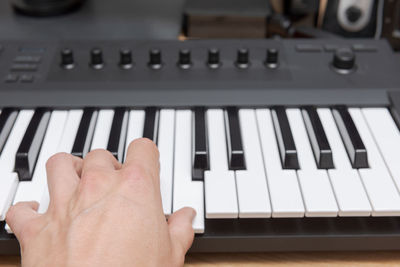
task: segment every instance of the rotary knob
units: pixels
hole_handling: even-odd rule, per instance
[[[74,56],[73,51],[70,49],[63,49],[61,52],[61,66],[65,69],[69,70],[74,68],[75,67]]]
[[[92,68],[98,70],[103,68],[104,66],[103,54],[102,50],[98,48],[95,48],[91,50],[91,60],[90,64]]]
[[[247,48],[242,48],[238,50],[237,55],[237,59],[235,63],[236,66],[241,69],[245,69],[249,67],[250,66],[249,57],[249,52]]]
[[[356,68],[356,57],[354,53],[351,49],[347,48],[339,48],[341,49],[337,49],[334,55],[332,63],[332,67],[338,72],[342,74],[347,74],[353,72]]]
[[[191,57],[191,53],[190,50],[186,49],[183,49],[179,51],[179,57],[178,66],[182,69],[189,69],[192,65]]]
[[[163,65],[162,59],[162,55],[160,50],[158,49],[151,49],[149,53],[149,61],[148,66],[153,69],[156,70],[161,69]]]
[[[271,48],[267,49],[265,64],[268,68],[274,69],[278,67],[278,65],[279,53],[277,49],[273,48]]]
[[[355,6],[350,6],[346,11],[346,16],[349,22],[354,23],[355,23],[360,19],[362,15],[362,11],[359,7]]]
[[[219,50],[215,48],[210,48],[208,52],[208,58],[207,63],[208,67],[212,69],[216,69],[220,67],[222,63],[220,61],[220,54]]]
[[[120,52],[120,59],[119,66],[123,69],[131,69],[133,65],[132,53],[131,50],[127,49],[121,49]]]

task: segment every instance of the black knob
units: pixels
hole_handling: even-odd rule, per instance
[[[191,58],[191,54],[190,50],[186,49],[183,49],[179,51],[179,57],[178,66],[183,69],[189,69],[192,65]]]
[[[351,49],[347,48],[339,48],[341,49],[337,49],[334,55],[332,65],[334,69],[341,73],[345,74],[351,72],[356,69],[356,65],[355,62],[356,58],[354,53]]]
[[[121,49],[120,52],[120,62],[119,64],[122,69],[131,69],[133,65],[132,53],[131,50],[127,49]]]
[[[149,53],[149,64],[148,62],[149,67],[156,70],[157,69],[161,69],[163,65],[162,59],[162,55],[160,50],[158,49],[151,49]]]
[[[75,67],[73,51],[70,49],[63,49],[61,52],[61,66],[65,69],[72,69]]]
[[[208,57],[207,64],[210,68],[215,69],[221,66],[220,58],[220,54],[219,50],[215,48],[212,48],[208,50]]]
[[[248,49],[244,48],[242,48],[238,50],[237,55],[237,59],[235,63],[238,68],[244,69],[249,67],[250,66],[249,57],[249,53]]]
[[[267,49],[267,50],[265,62],[265,65],[270,68],[277,68],[278,66],[279,53],[277,49],[273,48],[271,48]]]
[[[354,23],[358,21],[361,18],[362,14],[362,10],[358,7],[354,6],[350,6],[346,11],[346,16],[349,22]]]
[[[91,60],[90,64],[92,68],[97,69],[102,69],[104,66],[103,54],[101,49],[95,48],[96,49],[92,49],[91,54]]]

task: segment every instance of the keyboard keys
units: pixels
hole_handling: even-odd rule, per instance
[[[350,108],[349,112],[362,139],[368,152],[369,168],[363,168],[358,170],[362,179],[363,183],[371,204],[373,210],[372,212],[372,216],[396,216],[400,215],[400,197],[395,185],[375,142],[362,113],[360,109],[356,108]]]
[[[115,111],[108,142],[107,149],[109,151],[116,157],[118,161],[122,162],[124,154],[125,145],[127,130],[128,116],[128,112],[123,108],[116,108]]]
[[[225,127],[227,139],[229,169],[234,170],[242,170],[246,169],[245,162],[245,158],[243,150],[242,141],[242,136],[239,121],[238,109],[234,107],[228,107],[225,112],[225,121],[226,125]]]
[[[164,214],[168,217],[172,212],[173,174],[174,152],[175,121],[175,111],[171,109],[160,110],[160,117],[158,139],[158,146],[160,154],[160,188],[162,200]]]
[[[157,141],[158,116],[158,112],[156,108],[150,107],[151,108],[146,108],[145,113],[146,114],[145,119],[143,133],[143,137],[151,140],[155,142]]]
[[[204,201],[203,182],[199,181],[192,181],[192,158],[191,160],[192,153],[192,146],[191,142],[192,138],[192,110],[176,110],[175,134],[174,177],[173,190],[174,194],[173,199],[173,210],[174,212],[184,207],[191,207],[196,210],[197,214],[193,222],[193,228],[196,233],[204,233]]]
[[[332,151],[324,130],[317,112],[315,107],[307,106],[302,111],[304,121],[310,141],[311,145],[318,168],[323,169],[330,169],[334,168],[333,160],[332,155]]]
[[[17,172],[19,176],[20,181],[26,181],[31,179],[36,163],[43,140],[46,132],[48,123],[50,118],[50,111],[44,108],[40,108],[36,110],[26,131],[23,139],[19,147],[16,155],[15,164],[15,172]]]
[[[400,165],[398,162],[400,158],[399,156],[400,140],[400,133],[389,111],[385,108],[363,108],[362,112],[377,145],[389,171],[399,191],[400,189]]]
[[[297,152],[290,125],[287,116],[286,111],[284,107],[278,106],[271,110],[275,131],[277,137],[280,154],[281,158],[281,162],[284,169],[300,169]]]
[[[0,118],[0,153],[3,149],[5,144],[14,124],[18,114],[18,110],[10,108],[6,108],[1,111]]]
[[[229,170],[227,151],[227,147],[225,131],[224,112],[222,109],[209,109],[206,113],[208,125],[207,132],[209,142],[210,170],[205,171],[204,183],[205,197],[206,218],[238,218],[238,206],[236,184],[234,171]]]
[[[47,189],[46,163],[49,158],[53,155],[57,153],[57,149],[61,140],[65,127],[68,115],[68,111],[53,111],[50,119],[40,152],[36,167],[31,181],[23,181],[19,183],[17,191],[14,200],[14,204],[24,201],[35,201],[39,202],[39,207],[42,200],[43,195]]]
[[[347,151],[348,156],[352,164],[353,168],[368,168],[368,162],[367,151],[352,118],[349,113],[346,107],[342,106],[338,106],[333,109],[333,114],[338,128]]]
[[[136,139],[141,138],[143,137],[143,133],[145,117],[145,112],[142,110],[131,110],[129,115],[129,119],[127,135],[125,146],[126,144],[125,151],[127,151],[130,143]],[[125,157],[126,159],[126,155],[125,153]]]
[[[294,139],[297,149],[299,162],[301,167],[301,169],[297,171],[298,178],[304,202],[306,213],[305,211],[305,216],[310,217],[330,217],[337,216],[338,210],[334,194],[331,187],[327,172],[326,170],[322,170],[317,168],[313,155],[313,153],[310,145],[300,109],[287,109],[287,115],[291,128],[294,129],[293,134]]]
[[[72,155],[79,157],[84,158],[89,151],[92,141],[93,135],[97,120],[98,115],[98,111],[93,108],[85,108],[82,117],[76,137],[72,150]]]
[[[110,134],[113,119],[114,115],[114,110],[109,110],[105,109],[107,110],[100,110],[99,113],[96,125],[90,150],[101,149],[107,149],[107,146]]]
[[[18,185],[19,179],[17,173],[13,172],[15,161],[15,157],[16,153],[25,133],[31,119],[34,113],[34,110],[23,110],[19,112],[19,113],[15,122],[14,126],[11,131],[8,139],[1,154],[0,159],[0,173],[1,177],[0,182],[0,221],[4,220],[7,212],[13,200]]]
[[[238,193],[239,214],[239,218],[265,218],[271,216],[271,209],[266,178],[264,170],[262,155],[257,126],[255,111],[251,109],[241,109],[239,112],[241,132],[242,130],[244,152],[247,160],[247,170],[236,171],[237,195]]]
[[[204,180],[204,171],[209,169],[209,161],[208,148],[207,131],[206,120],[205,109],[200,107],[194,108],[194,128],[193,132],[194,138],[194,147],[193,166],[192,179],[197,180]]]
[[[328,172],[332,187],[335,194],[339,210],[338,216],[370,216],[372,209],[357,170],[352,168],[352,165],[346,153],[346,151],[333,117],[331,110],[327,108],[322,108],[317,110],[319,116],[330,144],[331,144],[333,158],[335,165],[335,169],[329,169]]]
[[[283,169],[282,166],[273,123],[270,109],[259,109],[256,112],[264,163],[268,185],[269,193],[271,201],[272,217],[303,217],[305,211],[296,173],[296,170]]]

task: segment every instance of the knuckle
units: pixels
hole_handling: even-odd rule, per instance
[[[87,153],[86,158],[91,157],[96,157],[106,155],[112,154],[110,152],[104,149],[95,149]]]
[[[58,163],[63,161],[67,161],[72,159],[72,155],[65,153],[61,152],[63,153],[58,153],[52,156],[47,160],[46,167],[50,167],[57,164]]]
[[[151,180],[148,178],[149,174],[148,171],[142,166],[139,164],[134,163],[132,164],[131,164],[122,170],[122,176],[124,180],[131,181],[140,181]]]

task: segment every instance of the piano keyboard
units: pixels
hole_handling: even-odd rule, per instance
[[[152,107],[139,110],[120,107],[113,109],[102,109],[90,108],[70,110],[54,110],[43,108],[18,110],[10,108],[3,109],[0,114],[0,208],[0,219],[4,220],[9,206],[21,201],[36,201],[40,203],[39,212],[46,212],[49,202],[45,165],[50,157],[60,151],[83,157],[92,149],[107,149],[122,163],[128,146],[134,139],[145,137],[154,141],[159,147],[161,168],[160,181],[163,209],[166,216],[185,206],[193,207],[198,212],[192,226],[199,235],[205,231],[205,219],[270,218],[400,216],[400,166],[398,162],[400,147],[400,134],[388,108],[348,108],[343,106],[286,108],[281,105],[268,108],[211,108],[199,107],[192,109],[159,109]]]

